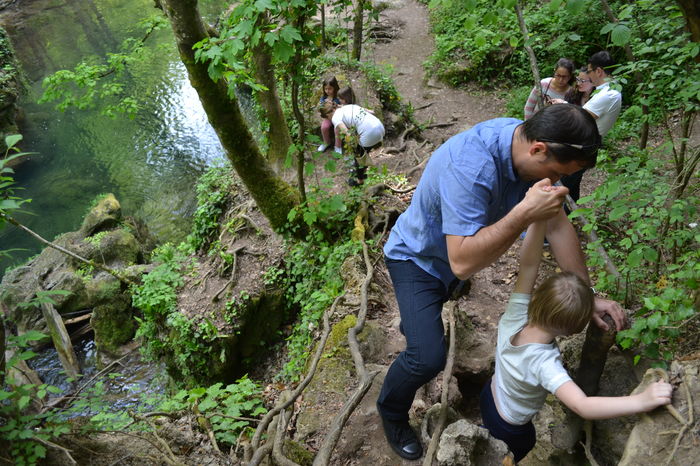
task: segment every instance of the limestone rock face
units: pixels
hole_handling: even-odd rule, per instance
[[[629,466],[647,464],[687,465],[698,464],[699,453],[697,428],[697,414],[700,410],[700,394],[699,359],[672,364],[669,376],[674,388],[672,404],[680,419],[673,416],[669,410],[663,407],[654,410],[648,413],[641,414],[628,439],[619,466]],[[649,369],[640,384],[633,393],[641,393],[650,383],[666,376],[660,369]]]
[[[440,466],[489,466],[505,464],[504,459],[510,455],[505,443],[490,436],[487,430],[462,419],[448,426],[441,435],[437,454],[437,461]]]

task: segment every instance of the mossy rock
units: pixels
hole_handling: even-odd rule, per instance
[[[90,321],[94,330],[95,338],[95,343],[99,352],[111,355],[116,355],[119,347],[128,342],[133,338],[136,331],[136,324],[130,304],[130,297],[125,294],[120,294],[121,299],[112,299],[106,304],[98,305],[93,308],[93,314]]]
[[[311,466],[313,463],[314,455],[300,444],[290,439],[286,439],[284,443],[284,453],[286,457],[295,463],[301,466]]]
[[[83,236],[88,237],[102,231],[108,230],[117,227],[122,217],[122,213],[120,204],[117,200],[114,195],[110,193],[102,197],[86,216],[79,231]]]

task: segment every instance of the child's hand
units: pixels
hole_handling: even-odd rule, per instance
[[[672,395],[672,386],[668,383],[660,380],[651,384],[640,394],[643,408],[643,411],[649,411],[659,406],[670,404]]]

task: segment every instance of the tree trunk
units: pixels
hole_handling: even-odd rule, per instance
[[[62,365],[68,376],[74,379],[78,377],[80,370],[70,337],[60,315],[51,304],[43,303],[41,306],[43,316],[46,321],[50,334]]]
[[[353,43],[352,58],[360,62],[361,55],[363,34],[363,21],[365,5],[366,0],[357,0],[356,3],[354,20],[353,27]]]
[[[539,108],[543,108],[544,104],[543,98],[541,90],[540,77],[536,57],[532,48],[529,44],[529,33],[524,18],[520,1],[517,1],[515,7],[517,17],[524,43],[524,47],[528,55],[536,92]]]
[[[609,331],[604,331],[594,324],[589,324],[582,350],[578,369],[574,378],[576,383],[587,396],[595,396],[598,391],[600,378],[604,369],[609,350],[615,342],[616,330],[612,319],[606,315],[604,318],[609,327]],[[551,430],[552,442],[555,447],[565,450],[569,450],[577,444],[580,438],[584,420],[569,409],[565,409],[566,413],[566,420]]]
[[[687,28],[691,35],[692,42],[700,42],[700,5],[697,0],[676,0],[686,20]],[[700,61],[700,55],[695,59]]]
[[[264,110],[270,126],[268,135],[269,141],[268,161],[272,163],[278,171],[285,161],[288,151],[292,141],[288,126],[280,102],[277,91],[277,84],[271,61],[270,49],[262,42],[254,49],[253,56],[255,68],[256,80],[269,90],[257,92],[258,101]]]
[[[207,63],[195,62],[193,46],[208,36],[197,6],[197,0],[160,0],[160,4],[172,27],[181,59],[186,67],[191,84],[198,94],[209,121],[219,138],[233,167],[251,194],[261,212],[268,218],[273,228],[277,229],[286,225],[288,212],[299,203],[298,194],[277,175],[262,154],[247,126],[235,97],[229,94],[226,83],[222,80],[215,82],[209,77]]]

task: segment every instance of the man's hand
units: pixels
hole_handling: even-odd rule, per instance
[[[594,303],[594,310],[592,318],[593,322],[600,328],[605,331],[607,331],[609,327],[604,321],[602,317],[606,314],[610,316],[615,324],[616,330],[620,330],[624,327],[626,318],[624,312],[621,307],[617,302],[610,300],[596,297]]]
[[[528,223],[548,219],[559,213],[566,196],[570,192],[565,186],[552,186],[551,182],[547,177],[534,184],[527,192],[524,198],[521,202],[522,207],[526,209],[527,215],[530,220]]]

